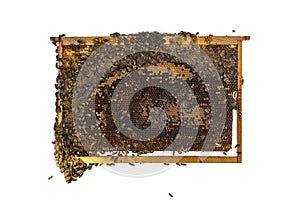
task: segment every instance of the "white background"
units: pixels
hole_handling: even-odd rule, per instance
[[[1,72],[0,76],[1,100],[0,114],[1,120],[0,205],[135,205],[258,205],[299,205],[299,188],[300,180],[299,159],[300,155],[299,126],[299,50],[299,7],[295,1],[188,1],[116,1],[73,1],[65,2],[54,0],[50,1],[1,1],[0,6],[1,25],[0,44]],[[190,164],[185,167],[175,167],[162,174],[145,178],[130,178],[116,175],[99,168],[87,171],[79,181],[67,185],[55,164],[51,142],[54,138],[53,126],[55,115],[55,90],[54,85],[57,72],[55,65],[55,48],[48,38],[64,33],[70,36],[108,35],[116,31],[127,34],[142,31],[156,31],[174,33],[182,30],[206,35],[250,35],[252,40],[243,43],[243,68],[245,81],[243,93],[243,164]],[[54,176],[52,180],[46,180],[50,175]],[[173,198],[169,197],[168,192],[174,194]],[[238,32],[232,34],[232,28]]]

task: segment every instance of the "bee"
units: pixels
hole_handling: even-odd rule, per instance
[[[186,166],[188,164],[184,163],[181,163],[182,166]]]
[[[232,29],[232,33],[235,33],[237,31],[233,30]]]
[[[128,163],[130,164],[129,165],[134,166],[136,165],[132,163]]]
[[[186,37],[192,33],[181,31],[177,34],[184,37]]]
[[[54,177],[52,175],[48,177],[48,180],[50,180]]]
[[[181,163],[176,163],[176,165],[181,166]]]
[[[236,148],[240,146],[240,144],[236,144],[234,148]]]
[[[173,198],[173,196],[170,192],[169,194],[168,192],[169,196]]]
[[[238,151],[235,153],[239,154],[243,153]]]
[[[109,35],[112,37],[117,37],[121,35],[120,33],[116,32],[113,33]]]
[[[180,35],[185,36],[187,34],[185,33],[187,32],[181,31],[177,34]]]
[[[57,41],[52,41],[52,45],[53,43],[56,47],[57,45]]]
[[[214,36],[211,34],[209,34],[209,36]]]
[[[199,32],[196,32],[196,35],[199,35]]]
[[[190,37],[195,40],[197,37],[198,36],[194,34],[190,34]]]
[[[64,34],[60,34],[62,35],[58,35],[60,36],[58,37],[60,42],[61,38],[62,37],[67,36]]]
[[[201,159],[200,158],[199,163],[203,163]]]
[[[162,163],[165,165],[169,165],[169,163]]]
[[[225,155],[227,155],[227,153],[225,152],[222,153]]]
[[[79,39],[77,40],[78,44],[83,44],[83,41]]]

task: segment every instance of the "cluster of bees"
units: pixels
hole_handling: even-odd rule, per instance
[[[211,110],[211,104],[208,92],[206,90],[205,84],[198,74],[194,72],[192,67],[178,58],[169,54],[158,52],[143,52],[129,55],[115,62],[112,68],[107,68],[107,72],[105,78],[99,82],[96,92],[94,108],[91,108],[99,122],[99,128],[91,127],[89,133],[92,134],[98,129],[104,134],[106,139],[120,154],[125,155],[130,151],[138,155],[156,151],[164,151],[175,139],[181,124],[179,108],[176,98],[163,89],[156,87],[149,87],[137,92],[130,102],[129,110],[132,122],[138,129],[146,129],[151,123],[149,120],[149,113],[153,107],[158,107],[166,113],[166,126],[160,135],[147,141],[139,141],[131,138],[119,132],[113,120],[110,103],[114,90],[123,77],[119,75],[120,73],[127,74],[141,67],[154,66],[158,66],[170,69],[178,74],[180,78],[186,81],[194,93],[199,104],[200,112],[200,117],[198,133],[193,145],[189,150],[192,151],[200,151],[210,128]],[[103,37],[95,38],[93,44],[85,44],[84,38],[80,38],[73,44],[67,45],[59,44],[62,36],[59,36],[58,41],[52,41],[57,47],[57,62],[56,66],[58,70],[57,82],[55,86],[57,90],[56,95],[56,109],[57,115],[54,127],[55,135],[55,139],[53,142],[55,150],[54,154],[57,165],[64,174],[67,184],[82,176],[85,170],[92,168],[93,164],[87,164],[76,157],[80,156],[97,155],[94,148],[101,147],[91,142],[90,147],[83,147],[74,128],[72,108],[73,89],[76,83],[76,79],[80,71],[83,64],[96,48],[110,39]],[[232,128],[232,109],[236,109],[236,103],[232,95],[237,89],[237,48],[230,48],[225,45],[199,45],[208,55],[219,73],[223,84],[227,100],[227,105],[226,122],[219,142],[217,146],[215,142],[210,142],[206,148],[209,151],[221,151],[226,152],[231,148]],[[180,32],[178,35],[193,39],[197,38],[197,34],[192,34],[188,32]],[[115,33],[109,37],[117,38],[120,34]],[[88,122],[90,117],[86,117],[83,121]],[[122,111],[118,111],[117,115],[122,115]],[[176,148],[182,147],[185,148],[183,143]],[[151,74],[146,76],[151,78]],[[177,94],[180,95],[180,89]]]

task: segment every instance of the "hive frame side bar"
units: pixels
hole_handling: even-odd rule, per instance
[[[61,126],[63,115],[63,109],[61,103],[61,99],[59,96],[58,100],[58,104],[59,110],[57,116],[58,120],[57,121],[58,125]],[[61,59],[63,54],[63,46],[62,41],[58,40],[58,47],[57,45],[58,53],[58,59]],[[58,69],[57,67],[58,71],[58,76],[60,77],[61,75],[61,71],[60,67],[62,66],[62,62],[59,60],[57,61]],[[61,82],[60,78],[59,77],[57,83],[58,85],[58,89],[59,87],[60,88]],[[60,89],[59,89],[58,92],[61,92]]]
[[[238,41],[238,88],[237,97],[238,101],[237,114],[237,161],[238,163],[242,163],[242,86],[243,82],[242,69],[242,41]]]

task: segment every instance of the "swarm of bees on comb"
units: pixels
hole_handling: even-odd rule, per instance
[[[99,123],[98,127],[89,126],[90,116],[86,115],[82,120],[83,125],[87,125],[85,129],[90,134],[96,133],[99,129],[105,135],[105,139],[119,151],[117,155],[126,155],[129,151],[138,155],[166,150],[176,137],[181,123],[178,103],[172,94],[165,90],[158,87],[147,87],[136,93],[129,103],[129,111],[133,124],[141,130],[150,127],[149,114],[152,108],[157,107],[165,111],[166,117],[166,126],[160,135],[147,141],[140,141],[129,137],[119,132],[111,113],[110,100],[119,82],[129,74],[137,69],[155,66],[166,68],[174,72],[187,83],[194,93],[199,104],[200,117],[198,134],[193,144],[188,150],[193,151],[201,151],[206,136],[210,128],[211,112],[211,106],[210,97],[206,89],[205,83],[190,65],[175,56],[161,52],[148,51],[129,55],[115,62],[111,68],[107,68],[105,76],[99,83],[95,92],[94,107],[90,108],[91,113],[95,115]],[[61,35],[57,38],[52,38],[52,43],[57,46],[56,53],[58,74],[55,86],[57,90],[56,95],[56,109],[57,115],[54,127],[55,134],[54,147],[54,154],[57,166],[64,175],[67,184],[78,179],[88,169],[97,164],[86,164],[77,156],[97,156],[96,148],[101,148],[101,142],[93,142],[91,137],[90,147],[83,147],[74,126],[74,119],[72,107],[73,93],[77,78],[83,65],[96,49],[115,38],[119,37],[120,33],[114,33],[107,37],[93,37],[87,45],[86,37],[79,37],[68,44],[64,44],[62,40],[65,35]],[[232,141],[232,110],[237,108],[237,103],[232,94],[237,91],[237,84],[238,52],[236,46],[218,45],[209,44],[213,36],[206,36],[207,45],[198,45],[209,57],[220,76],[226,96],[226,121],[220,139],[217,143],[212,140],[206,147],[206,151],[219,151],[226,152],[231,149]],[[197,41],[198,34],[180,31],[177,35],[193,41]],[[154,74],[144,68],[145,76],[155,78]],[[132,41],[127,41],[128,44],[141,42],[137,37]],[[171,77],[166,76],[165,81],[172,81]],[[116,115],[122,116],[122,111],[117,111]],[[162,38],[156,41],[164,41]],[[178,90],[178,96],[182,92]],[[190,118],[194,118],[192,113]],[[185,145],[180,145],[183,149]],[[182,162],[180,165],[186,166]]]

